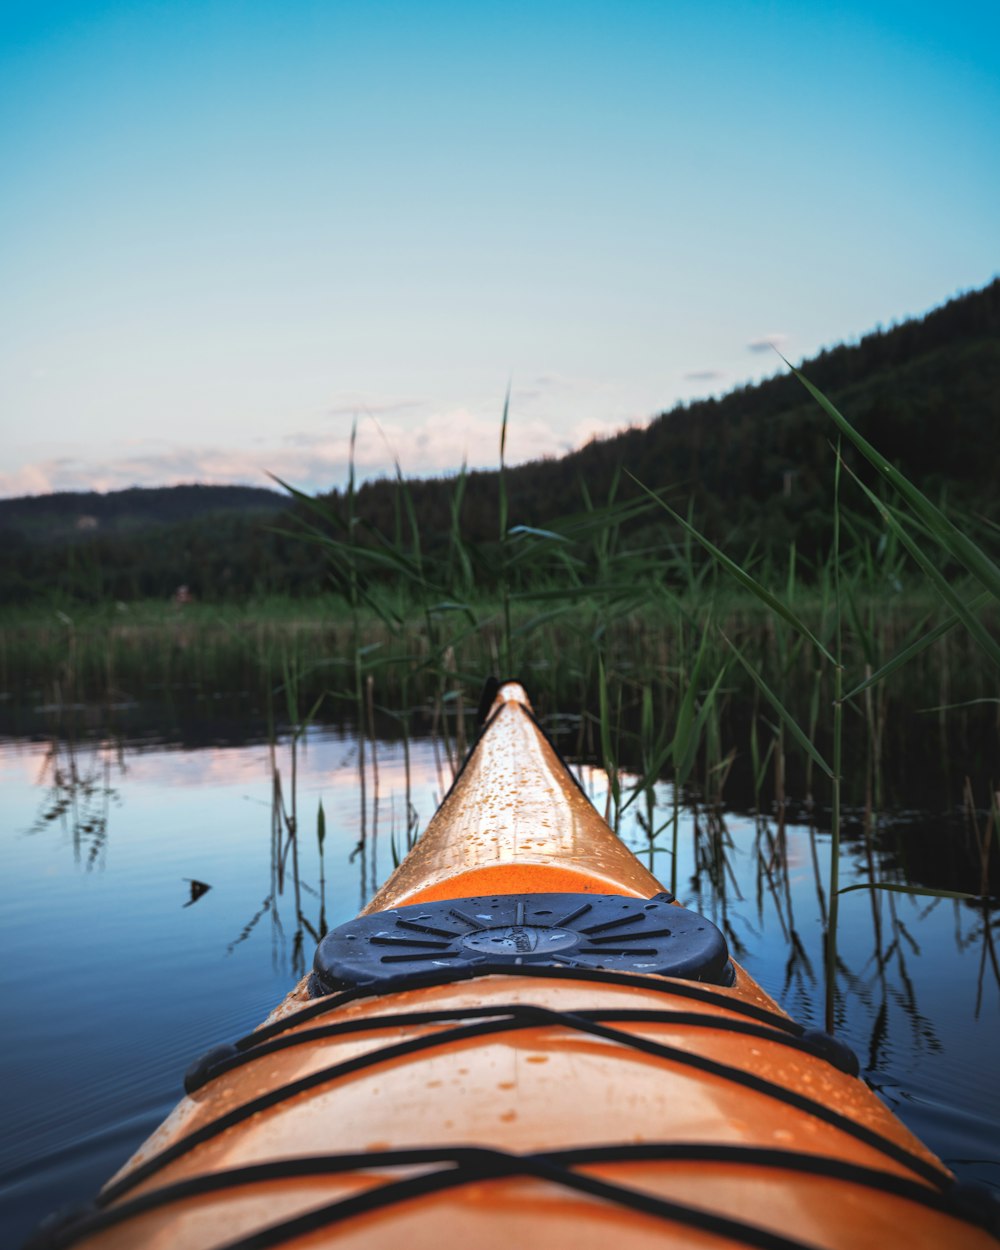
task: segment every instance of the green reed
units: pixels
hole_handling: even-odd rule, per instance
[[[116,701],[234,689],[262,701],[294,682],[294,707],[285,700],[284,714],[293,731],[308,708],[313,718],[350,714],[369,753],[375,714],[391,710],[404,743],[434,716],[447,734],[453,767],[464,751],[478,684],[491,671],[524,679],[542,716],[575,713],[575,749],[605,763],[613,816],[640,804],[651,856],[668,854],[676,888],[681,806],[693,794],[718,807],[732,769],[748,758],[756,807],[828,784],[834,846],[846,793],[879,805],[886,724],[906,707],[953,704],[994,696],[1000,576],[983,546],[883,462],[835,410],[828,411],[836,434],[874,467],[882,494],[858,480],[839,454],[832,452],[831,544],[828,556],[811,565],[794,551],[766,551],[737,559],[699,530],[693,508],[670,508],[664,484],[638,487],[619,474],[601,500],[581,480],[578,511],[542,528],[522,523],[505,469],[509,403],[504,403],[494,538],[474,540],[461,525],[470,479],[464,470],[454,478],[445,534],[424,533],[411,486],[397,461],[394,517],[386,534],[359,513],[352,451],[347,489],[338,507],[291,489],[302,510],[295,536],[322,549],[334,590],[311,601],[263,600],[242,606],[121,604],[63,615],[38,611],[0,616],[0,680],[11,693],[35,687],[42,701]],[[666,776],[674,784],[669,814],[656,814],[655,783]],[[863,730],[867,754],[859,770],[856,728]],[[942,726],[967,713],[940,712]]]
[[[799,378],[834,423],[838,435],[834,461],[831,547],[826,567],[819,572],[825,608],[828,590],[833,629],[828,646],[827,611],[822,611],[819,631],[794,608],[794,554],[789,565],[789,578],[783,596],[728,555],[662,500],[657,501],[723,572],[766,607],[783,643],[783,654],[795,658],[783,635],[789,628],[816,651],[819,663],[829,665],[833,675],[831,763],[827,763],[816,742],[818,696],[813,700],[808,734],[783,699],[739,648],[730,642],[736,659],[778,717],[775,761],[783,761],[785,729],[806,756],[810,770],[815,763],[830,781],[831,831],[828,874],[830,898],[826,918],[826,1028],[834,1030],[839,897],[849,889],[867,888],[907,893],[941,893],[898,883],[871,881],[868,886],[839,887],[839,878],[843,769],[844,708],[847,700],[865,693],[869,709],[871,688],[911,662],[956,625],[962,625],[990,662],[1000,669],[1000,647],[980,611],[984,604],[1000,605],[1000,570],[989,554],[878,453],[819,391],[797,372]],[[899,502],[888,503],[850,470],[852,478],[878,513],[894,545],[891,552],[904,549],[950,613],[945,620],[907,644],[872,673],[874,630],[863,626],[854,587],[843,576],[841,479],[843,466],[842,439],[847,438],[888,485]],[[865,676],[845,694],[844,612],[851,615],[857,642],[866,658]],[[949,559],[982,589],[973,597],[941,571],[941,565]],[[854,559],[855,579],[866,571],[871,582],[876,573],[870,547],[856,537],[854,554],[867,557],[864,562]],[[760,755],[755,731],[751,746],[758,788]],[[949,897],[977,897],[944,891]],[[898,582],[898,562],[891,577]],[[642,486],[652,500],[655,493]]]

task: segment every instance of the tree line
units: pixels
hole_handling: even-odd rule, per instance
[[[785,374],[714,398],[680,405],[642,427],[594,442],[559,459],[535,461],[499,472],[486,471],[399,483],[385,479],[364,484],[352,495],[338,488],[319,498],[326,520],[311,506],[256,488],[186,487],[0,501],[0,592],[4,602],[169,598],[183,584],[198,598],[217,602],[273,594],[309,596],[331,588],[330,565],[321,547],[294,535],[310,526],[334,535],[351,531],[351,541],[372,542],[375,532],[408,546],[415,521],[423,553],[432,560],[446,557],[455,527],[484,554],[483,583],[488,590],[490,544],[498,541],[501,488],[507,496],[509,524],[549,528],[614,499],[624,502],[639,492],[629,473],[664,496],[679,513],[694,512],[699,527],[741,559],[753,552],[781,560],[792,540],[805,559],[821,559],[829,542],[833,459],[829,422],[795,377]],[[1000,459],[1000,278],[981,290],[960,296],[925,316],[823,352],[800,368],[880,450],[926,492],[982,526],[1000,521],[996,474]],[[667,515],[649,512],[633,517],[624,528],[625,541],[640,547],[670,540]],[[864,476],[863,467],[847,452],[844,459]]]

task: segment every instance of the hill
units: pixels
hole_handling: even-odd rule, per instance
[[[604,500],[616,475],[624,467],[652,488],[669,487],[672,504],[683,512],[692,502],[702,527],[749,542],[786,544],[794,535],[801,550],[816,549],[828,531],[831,474],[831,425],[795,377],[784,375],[662,413],[649,424],[591,444],[560,459],[528,463],[506,471],[512,521],[537,526],[581,510],[584,487],[594,501]],[[993,518],[1000,516],[996,477],[1000,459],[1000,278],[982,290],[959,296],[920,319],[868,334],[855,345],[837,346],[802,364],[801,369],[882,452],[933,497],[944,497]],[[476,473],[469,475],[462,516],[463,531],[479,541],[496,533],[498,474]],[[447,532],[453,479],[429,479],[409,485],[421,529],[428,533]],[[383,480],[360,488],[356,510],[385,532],[392,532],[396,484]],[[339,491],[327,496],[332,508],[344,507]],[[625,479],[618,495],[635,490]]]
[[[556,459],[537,461],[506,470],[510,525],[552,526],[584,509],[588,499],[599,506],[615,488],[620,499],[638,491],[624,469],[652,488],[663,488],[676,510],[693,509],[699,525],[738,558],[752,548],[783,558],[791,540],[804,556],[821,555],[829,539],[832,486],[831,424],[795,377],[785,374],[714,399],[679,406],[638,427]],[[189,486],[166,489],[44,496],[0,502],[0,599],[9,603],[41,598],[98,601],[170,596],[182,583],[203,600],[239,599],[255,594],[310,595],[330,587],[323,551],[288,535],[297,514],[285,496],[258,488]],[[884,454],[927,492],[967,516],[1000,522],[996,477],[1000,459],[1000,282],[999,278],[983,289],[957,297],[924,317],[866,335],[857,344],[837,346],[802,364],[802,370]],[[446,558],[457,484],[454,476],[412,481],[405,484],[426,557]],[[491,575],[490,546],[498,530],[499,476],[495,471],[469,473],[457,522],[465,539],[483,546],[485,583]],[[372,528],[393,536],[407,513],[395,481],[382,480],[362,485],[354,501],[359,542]],[[659,514],[634,523],[626,538],[635,545],[663,542],[666,518]],[[344,516],[348,501],[336,489],[321,499],[331,512]]]
[[[287,507],[287,497],[269,489],[246,486],[218,486],[191,484],[159,488],[134,488],[109,492],[62,492],[0,500],[0,532],[6,541],[26,540],[35,543],[79,541],[99,536],[132,534],[148,528],[174,524],[222,514],[274,513]]]

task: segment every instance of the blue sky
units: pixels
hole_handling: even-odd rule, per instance
[[[776,371],[771,339],[793,360],[930,308],[1000,273],[1000,8],[994,4],[866,4],[510,3],[166,2],[0,4],[0,409],[3,438],[0,495],[201,480],[265,483],[268,470],[311,490],[343,483],[353,420],[361,474],[385,472],[394,456],[414,475],[495,463],[503,396],[511,382],[511,458],[552,455],[675,405]]]

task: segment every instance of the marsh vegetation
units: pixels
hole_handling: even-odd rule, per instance
[[[869,837],[887,803],[905,804],[937,785],[934,805],[944,810],[962,803],[978,815],[980,875],[949,892],[986,902],[998,858],[997,780],[1000,572],[993,558],[997,527],[950,516],[868,442],[823,394],[798,377],[830,425],[829,538],[814,558],[800,556],[795,543],[737,561],[702,532],[693,508],[679,515],[658,488],[615,473],[604,499],[595,500],[582,482],[580,511],[545,528],[520,524],[511,513],[505,459],[508,410],[500,423],[495,536],[475,542],[460,523],[469,479],[463,471],[452,482],[445,552],[429,558],[410,484],[398,465],[391,528],[384,531],[358,512],[353,466],[345,494],[334,503],[297,493],[298,522],[286,536],[321,553],[335,592],[308,607],[274,600],[237,609],[179,602],[166,611],[120,604],[70,613],[34,610],[8,619],[0,635],[0,681],[30,690],[50,709],[120,710],[156,690],[163,702],[238,690],[295,741],[316,718],[351,720],[357,731],[363,782],[365,743],[388,725],[404,744],[422,727],[441,737],[452,770],[466,750],[477,689],[485,674],[517,675],[532,688],[540,713],[557,723],[573,756],[598,761],[609,779],[605,814],[616,829],[632,807],[645,831],[649,860],[676,891],[681,802],[719,812],[737,793],[758,814],[797,805],[830,830],[829,903],[826,909],[826,1021],[832,1028],[835,1003],[839,844],[847,812],[860,812]],[[869,890],[926,892],[941,887],[872,877]],[[671,783],[672,810],[657,811],[655,786]],[[282,825],[295,844],[294,783],[291,813],[282,805]],[[635,525],[658,539],[637,547]]]

